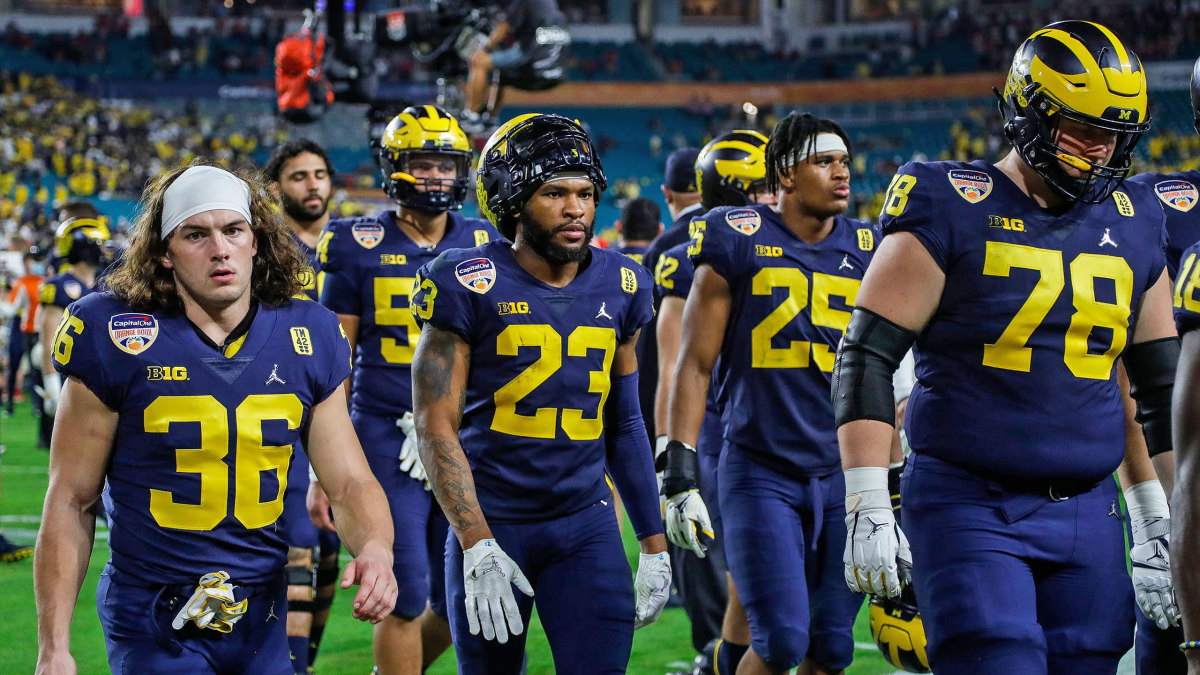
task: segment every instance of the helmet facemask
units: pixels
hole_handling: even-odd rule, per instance
[[[1019,94],[1001,98],[1000,107],[1005,119],[1004,132],[1023,160],[1040,175],[1052,189],[1069,200],[1085,203],[1100,203],[1107,199],[1121,184],[1131,169],[1133,150],[1150,126],[1149,122],[1141,123],[1116,122],[1082,114],[1058,103],[1033,83],[1026,86]],[[1064,119],[1115,134],[1116,142],[1110,158],[1102,165],[1073,153],[1058,143],[1060,121]],[[1063,162],[1083,172],[1080,176],[1072,176],[1063,166]],[[1019,105],[1022,98],[1028,102],[1026,106]]]
[[[465,202],[471,185],[469,165],[471,153],[451,150],[400,150],[381,148],[379,161],[384,180],[385,192],[402,206],[426,212],[435,213],[460,209]],[[455,173],[453,178],[417,177],[414,173],[414,166],[428,160],[446,162],[453,165]],[[423,172],[418,169],[415,173]]]

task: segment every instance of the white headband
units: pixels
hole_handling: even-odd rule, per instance
[[[229,210],[238,212],[250,223],[250,190],[247,183],[230,172],[212,166],[193,166],[184,171],[164,192],[161,237],[164,239],[187,219],[200,213],[215,210]]]
[[[840,151],[846,154],[850,154],[843,139],[838,135],[834,133],[824,132],[817,135],[814,143],[811,139],[807,140],[795,157],[795,162],[800,162],[815,154],[834,151]],[[792,166],[790,162],[787,166]]]

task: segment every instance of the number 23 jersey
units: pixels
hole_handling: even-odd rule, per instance
[[[891,183],[880,219],[884,235],[904,231],[916,237],[947,276],[939,305],[914,347],[917,382],[908,406],[906,432],[913,449],[990,475],[1098,480],[1113,472],[1123,457],[1125,422],[1113,365],[1128,345],[1143,294],[1160,278],[1165,266],[1164,215],[1156,197],[1143,186],[1127,182],[1102,204],[1075,204],[1059,216],[1045,212],[990,162],[913,162],[902,167]]]
[[[819,242],[808,244],[791,231],[770,206],[720,207],[692,220],[693,238],[688,255],[697,269],[707,264],[730,285],[731,304],[720,356],[724,378],[721,392],[727,444],[734,449],[745,452],[778,469],[799,476],[826,476],[840,469],[840,462],[830,389],[837,346],[847,325],[863,275],[873,255],[876,233],[870,224],[837,215],[829,235]]]
[[[470,346],[471,355],[460,441],[471,465],[481,507],[488,519],[502,521],[544,520],[574,513],[606,497],[604,418],[611,382],[611,369],[616,350],[652,318],[651,279],[642,265],[619,253],[592,248],[590,263],[564,288],[549,287],[519,266],[507,241],[496,241],[474,249],[449,251],[421,270],[412,306],[419,321],[456,333]]]
[[[336,391],[350,372],[350,347],[334,315],[316,303],[298,300],[279,307],[259,306],[246,335],[226,346],[223,354],[202,341],[186,317],[138,313],[108,293],[91,295],[73,304],[56,333],[54,363],[60,374],[80,379],[106,406],[120,414],[107,475],[106,505],[109,514],[112,563],[120,570],[155,583],[193,583],[200,574],[225,569],[237,583],[256,583],[278,574],[285,562],[287,548],[275,526],[282,508],[292,450],[308,427],[311,408]]]

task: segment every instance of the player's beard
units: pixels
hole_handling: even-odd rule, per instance
[[[566,223],[548,228],[544,227],[539,224],[527,224],[528,214],[523,214],[518,226],[523,239],[536,254],[548,262],[555,265],[583,262],[590,253],[589,244],[593,237],[594,229],[592,224],[585,225],[585,235],[582,246],[576,248],[564,247],[554,242],[554,236],[572,223]]]
[[[322,217],[326,212],[329,202],[329,198],[323,198],[321,202],[318,206],[308,207],[302,201],[295,199],[289,195],[285,194],[281,194],[281,204],[286,214],[292,219],[298,222],[308,223],[316,221]],[[313,195],[307,195],[305,199],[309,198]]]

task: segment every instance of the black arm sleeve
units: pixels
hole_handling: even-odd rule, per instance
[[[879,420],[895,426],[895,405],[892,377],[904,356],[916,338],[916,334],[867,309],[856,306],[839,347],[832,377],[832,396],[837,426],[860,419]]]
[[[1169,337],[1130,345],[1123,357],[1130,382],[1130,393],[1137,405],[1136,420],[1141,424],[1150,457],[1173,450],[1171,426],[1171,405],[1176,367],[1180,356],[1180,338]]]

